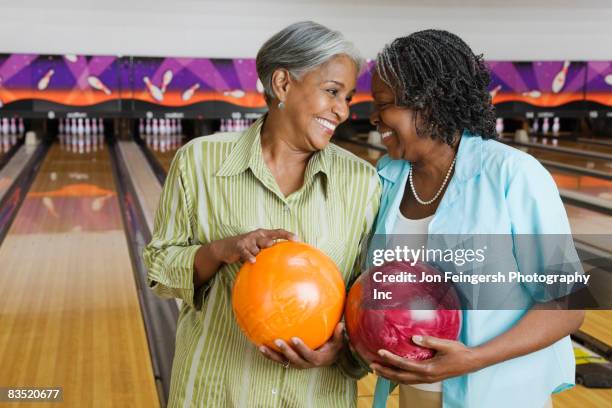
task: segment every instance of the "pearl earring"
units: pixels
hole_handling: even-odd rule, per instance
[[[280,102],[279,102],[277,106],[279,108],[277,109],[283,110],[285,107],[285,105],[283,101],[282,101]]]

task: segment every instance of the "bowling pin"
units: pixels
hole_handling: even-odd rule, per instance
[[[532,91],[524,92],[523,91],[522,96],[533,98],[538,98],[542,96],[542,94],[540,91],[536,90],[530,90]]]
[[[533,121],[532,126],[532,132],[535,134],[537,134],[539,130],[539,121],[536,117]]]
[[[547,134],[550,128],[549,119],[550,118],[544,118],[542,128],[542,132],[543,134]]]
[[[104,136],[105,131],[103,119],[101,118],[98,119],[98,124],[99,134],[103,136]]]
[[[94,76],[88,76],[87,80],[90,86],[94,89],[102,91],[107,95],[109,95],[112,93],[111,91],[98,77]]]
[[[46,90],[50,82],[51,78],[54,74],[54,70],[50,69],[38,82],[37,86],[40,91]]]
[[[168,70],[164,72],[162,79],[162,83],[161,92],[164,93],[165,93],[166,90],[168,85],[169,85],[173,78],[173,72],[170,70]]]
[[[175,133],[175,119],[169,119],[168,128],[168,132],[171,136],[172,135]]]
[[[23,118],[19,118],[18,121],[18,133],[20,136],[23,135],[25,130]]]
[[[64,119],[60,119],[59,122],[59,128],[58,126],[59,135],[63,135],[64,131]]]
[[[17,132],[17,128],[15,120],[15,118],[11,118],[10,121],[9,133],[12,135],[15,135]]]
[[[496,132],[501,136],[504,130],[504,125],[503,118],[497,118],[496,121]]]
[[[562,90],[564,86],[566,81],[567,73],[570,63],[570,61],[565,61],[561,70],[556,75],[553,80],[552,85],[552,92],[554,93],[558,93]]]
[[[139,120],[139,124],[138,129],[139,135],[142,139],[142,137],[144,134],[145,127],[144,126],[144,121],[141,117]]]
[[[177,131],[179,135],[182,135],[182,130],[183,132],[182,125],[182,121],[179,119],[177,119]]]
[[[9,131],[9,126],[10,128],[9,122],[7,118],[3,118],[2,121],[2,128],[1,130],[3,135],[8,135]]]
[[[91,130],[93,135],[97,135],[98,134],[98,130],[97,121],[96,119],[92,119]]]
[[[85,135],[89,135],[91,133],[91,129],[90,120],[89,118],[85,118],[84,121],[84,133]]]
[[[74,119],[71,119],[72,124],[70,129],[70,133],[73,135],[77,134],[77,120],[73,118]]]
[[[492,100],[496,97],[497,93],[501,90],[502,86],[500,85],[498,85],[492,89],[489,93]]]
[[[149,77],[145,76],[143,80],[151,96],[156,100],[160,102],[164,100],[164,96],[163,92],[150,81]]]
[[[235,98],[241,98],[245,96],[246,94],[243,90],[237,89],[235,90],[230,91],[226,91],[223,93],[226,97],[227,96]]]
[[[83,135],[84,133],[84,129],[83,120],[82,118],[78,118],[77,127],[77,134],[79,135]]]
[[[552,133],[556,135],[558,135],[558,134],[560,130],[560,121],[559,117],[554,117],[553,122],[552,129]]]
[[[157,118],[154,118],[153,120],[152,127],[152,131],[153,135],[158,135],[159,133],[159,127]]]
[[[183,92],[181,97],[183,101],[187,101],[191,99],[193,96],[196,90],[200,88],[200,84],[198,83],[197,83],[193,85],[185,91]]]

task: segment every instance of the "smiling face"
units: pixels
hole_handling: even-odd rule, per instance
[[[307,72],[299,79],[291,79],[284,95],[284,102],[285,106],[283,114],[289,119],[291,127],[300,140],[295,141],[299,147],[309,151],[321,150],[327,146],[337,126],[349,117],[349,104],[355,91],[357,75],[357,68],[352,60],[348,56],[340,55]]]
[[[428,142],[428,139],[417,136],[414,111],[405,107],[397,106],[395,102],[395,96],[392,89],[375,73],[372,78],[372,94],[374,101],[374,111],[370,117],[370,122],[375,126],[382,137],[382,142],[387,148],[389,156],[394,159],[403,159],[414,162],[419,159],[421,147]]]

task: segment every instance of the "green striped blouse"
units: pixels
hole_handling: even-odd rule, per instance
[[[371,165],[333,144],[314,154],[307,165],[303,187],[285,198],[263,159],[260,139],[263,117],[243,133],[229,133],[197,138],[180,149],[173,160],[164,186],[156,216],[152,240],[144,250],[144,259],[149,271],[149,284],[159,296],[183,299],[178,320],[169,407],[352,407],[356,405],[356,379],[366,374],[347,350],[333,366],[306,370],[288,369],[263,357],[241,332],[234,319],[231,304],[231,288],[241,264],[224,265],[207,284],[197,290],[192,286],[194,257],[200,245],[260,228],[273,229],[282,228],[297,234],[300,239],[321,249],[336,262],[347,284],[356,278],[367,238],[379,206],[380,186],[376,171]]]

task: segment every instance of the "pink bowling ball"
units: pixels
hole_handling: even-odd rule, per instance
[[[424,360],[433,357],[435,351],[416,345],[412,340],[413,335],[424,335],[453,340],[457,340],[461,329],[462,316],[460,300],[452,284],[443,282],[426,283],[416,282],[373,282],[374,272],[382,272],[376,276],[398,276],[413,273],[419,281],[423,275],[441,276],[440,271],[425,263],[417,263],[413,266],[406,262],[391,262],[379,267],[375,267],[366,273],[361,275],[349,291],[345,312],[346,328],[352,345],[362,358],[369,362],[379,362],[378,350],[384,349],[402,357],[415,360]],[[379,293],[391,293],[391,299],[374,300],[374,288]]]

